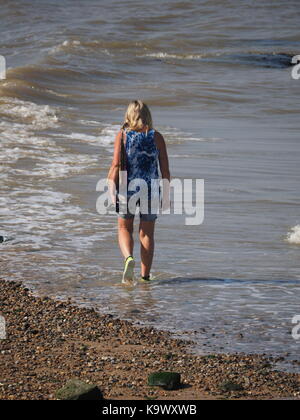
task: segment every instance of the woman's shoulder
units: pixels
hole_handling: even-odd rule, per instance
[[[157,147],[159,148],[163,146],[165,142],[163,135],[158,131],[156,129],[154,132],[154,139]]]
[[[154,129],[153,130],[155,134],[155,137],[159,138],[163,138],[162,134],[158,131],[158,130]]]

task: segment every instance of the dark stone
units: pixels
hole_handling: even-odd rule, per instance
[[[222,383],[219,387],[221,391],[225,392],[238,391],[242,391],[243,389],[242,385],[239,384],[231,381],[227,381],[227,382]]]
[[[215,359],[218,357],[216,355],[212,354],[209,355],[205,356],[204,355],[204,359]]]
[[[1,235],[0,236],[0,243],[7,242],[13,240],[14,238]]]
[[[157,372],[150,374],[148,377],[148,385],[151,386],[158,386],[162,387],[167,390],[174,390],[180,388],[180,375],[179,373],[171,372]]]
[[[172,359],[173,358],[173,354],[172,353],[168,353],[164,355],[165,359],[168,360]]]
[[[88,384],[84,382],[77,379],[73,379],[68,381],[65,386],[56,391],[55,395],[58,400],[99,400],[104,398],[100,390],[96,385]]]

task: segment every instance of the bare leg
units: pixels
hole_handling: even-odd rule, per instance
[[[141,221],[139,228],[139,234],[141,246],[141,275],[144,277],[149,276],[152,264],[153,257],[154,251],[154,235],[155,221]]]
[[[118,236],[120,249],[125,259],[129,256],[134,254],[133,253],[134,242],[133,239],[133,224],[134,218],[126,219],[119,217],[118,220]]]

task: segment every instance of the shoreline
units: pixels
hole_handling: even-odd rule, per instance
[[[105,399],[176,399],[180,400],[205,399],[300,399],[300,374],[283,372],[274,369],[274,362],[272,358],[255,354],[214,354],[202,356],[193,354],[191,350],[193,342],[172,337],[172,333],[158,330],[152,327],[138,326],[128,321],[118,319],[109,314],[103,315],[92,309],[76,306],[69,301],[60,301],[47,297],[37,297],[30,290],[20,283],[0,279],[0,314],[5,317],[6,323],[7,339],[0,340],[1,362],[0,399],[55,399],[55,392],[69,380],[75,378],[98,385]],[[158,371],[172,371],[180,373],[183,385],[179,390],[167,391],[161,388],[147,386],[148,374]],[[223,386],[230,382],[239,385],[239,391],[229,391]]]

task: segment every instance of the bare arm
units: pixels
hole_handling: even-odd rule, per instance
[[[159,152],[159,161],[161,173],[163,179],[167,179],[170,181],[169,161],[168,156],[166,144],[164,138],[160,133],[156,131],[155,134],[155,142]]]
[[[113,203],[117,202],[116,201],[116,185],[118,181],[119,174],[120,156],[120,149],[122,132],[120,130],[116,136],[114,148],[114,153],[112,163],[107,177],[109,194]]]
[[[162,187],[162,210],[169,212],[170,206],[170,177],[169,162],[167,150],[165,141],[163,137],[159,132],[155,132],[155,140],[159,153],[159,161],[162,178],[163,182]]]
[[[120,131],[119,131],[115,138],[114,151],[113,158],[111,166],[111,170],[118,168],[120,163],[120,148],[122,132]]]

